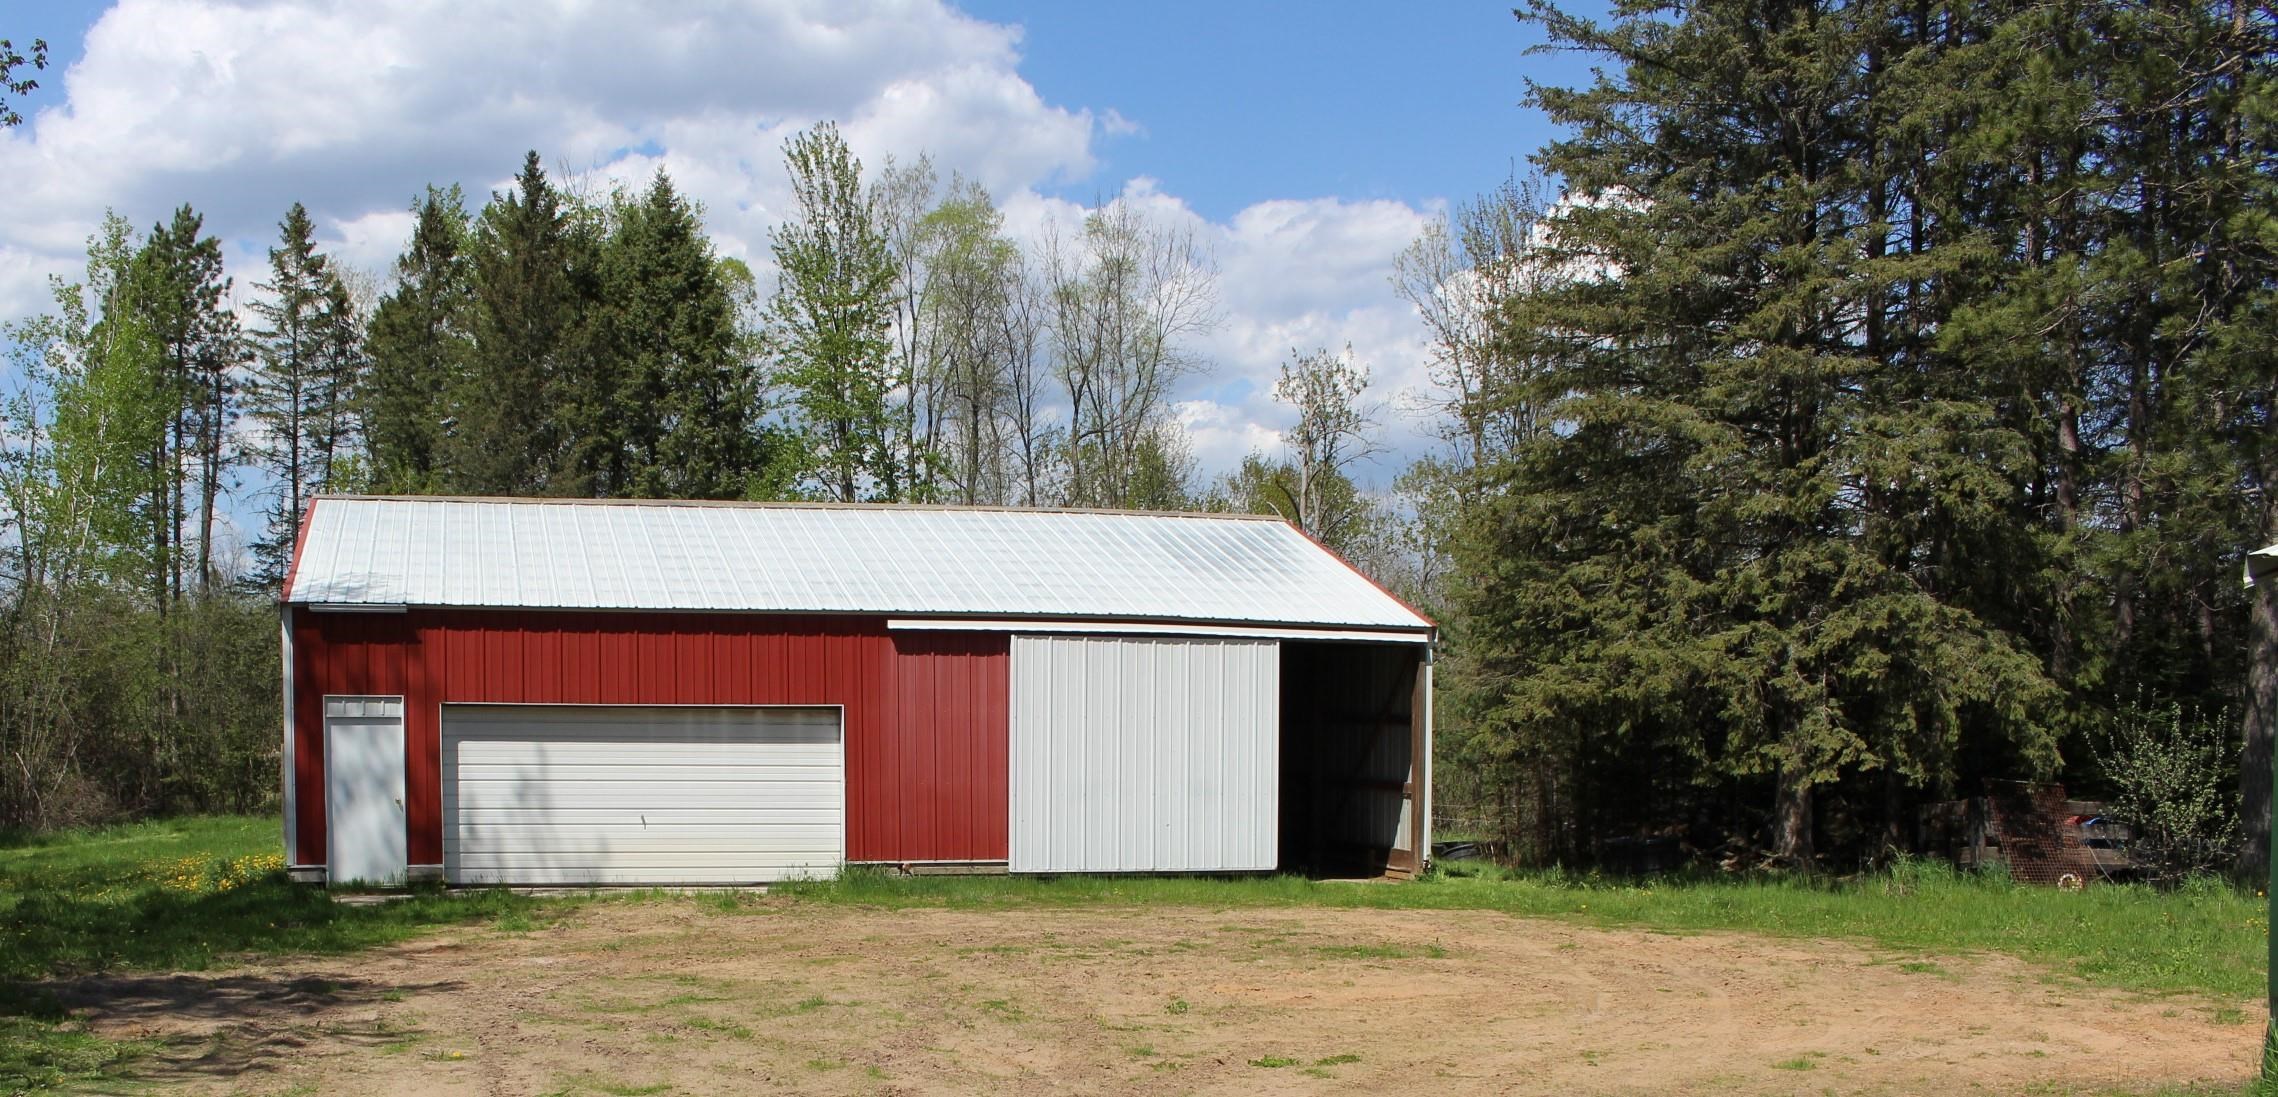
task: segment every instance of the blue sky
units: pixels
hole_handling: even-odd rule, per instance
[[[1588,64],[1569,55],[1525,53],[1542,39],[1538,29],[1517,20],[1509,3],[1439,0],[1411,4],[1344,0],[1307,4],[1161,0],[1140,7],[1096,3],[1025,0],[966,0],[954,6],[983,20],[1022,27],[1020,72],[1047,100],[1115,111],[1140,129],[1104,137],[1097,176],[1055,182],[1044,189],[1078,201],[1134,175],[1157,178],[1207,216],[1223,219],[1256,200],[1299,194],[1428,202],[1483,191],[1555,132],[1541,114],[1524,106],[1527,77],[1556,84],[1586,81]],[[90,0],[16,0],[0,36],[48,39],[58,72],[80,58],[85,30],[112,4]],[[1583,0],[1573,10],[1603,13],[1602,2]],[[34,105],[49,101],[51,90],[33,95]]]
[[[1348,346],[1373,373],[1390,452],[1359,478],[1379,485],[1433,445],[1429,348],[1419,321],[1389,286],[1394,259],[1446,206],[1491,188],[1553,133],[1524,102],[1527,80],[1580,83],[1589,72],[1575,57],[1526,53],[1540,36],[1498,3],[1015,3],[1010,0],[601,4],[569,0],[122,0],[16,0],[0,18],[0,37],[49,39],[56,63],[20,107],[28,124],[0,135],[0,176],[11,180],[11,216],[0,220],[0,320],[42,308],[47,276],[75,272],[82,244],[107,208],[145,226],[187,201],[223,239],[243,303],[286,205],[307,203],[323,244],[344,263],[382,278],[409,229],[408,203],[425,184],[462,184],[476,198],[504,185],[528,147],[589,188],[639,182],[661,167],[705,205],[716,246],[765,268],[768,234],[789,203],[778,149],[792,131],[836,118],[867,163],[924,154],[989,186],[1016,237],[1037,242],[1102,199],[1129,202],[1154,221],[1194,233],[1217,257],[1219,322],[1191,348],[1204,365],[1178,391],[1178,415],[1207,473],[1274,446],[1291,413],[1270,400],[1271,379],[1291,352]]]
[[[1224,219],[1253,202],[1296,194],[1421,202],[1476,193],[1492,185],[1554,132],[1538,112],[1523,107],[1527,77],[1554,83],[1585,80],[1588,66],[1570,55],[1525,54],[1541,37],[1538,28],[1518,22],[1507,3],[1481,2],[1257,4],[1176,0],[1136,6],[979,0],[961,5],[970,14],[1024,27],[1022,73],[1050,100],[1114,109],[1144,131],[1103,141],[1103,176],[1152,175],[1207,216]],[[1084,197],[1087,183],[1077,183],[1069,197]]]

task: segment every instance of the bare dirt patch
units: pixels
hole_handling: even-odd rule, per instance
[[[221,974],[87,983],[66,992],[100,1033],[154,1039],[166,1050],[149,1063],[151,1079],[196,1092],[482,1094],[1119,1092],[1770,1093],[2068,1092],[2246,1080],[2255,1060],[2263,1015],[2251,1003],[2119,994],[1999,956],[1915,957],[1833,942],[1600,930],[1484,912],[1159,908],[892,911],[766,900],[729,912],[695,900],[587,905],[533,931],[458,930],[358,956],[290,961]]]

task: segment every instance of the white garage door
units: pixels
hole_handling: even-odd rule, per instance
[[[446,705],[442,717],[445,878],[467,884],[743,884],[834,875],[843,860],[843,758],[839,710],[830,708],[535,706]]]

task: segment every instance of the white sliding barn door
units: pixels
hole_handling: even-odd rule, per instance
[[[1014,872],[1190,872],[1268,870],[1277,867],[1280,651],[1273,641],[1038,635],[1014,637],[1011,650],[1010,774],[1010,870]]]

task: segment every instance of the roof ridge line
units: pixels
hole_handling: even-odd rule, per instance
[[[1247,521],[1291,524],[1279,515],[1221,511],[1183,511],[1127,508],[1038,507],[1010,505],[883,502],[695,500],[558,497],[327,493],[312,497],[316,500],[517,505],[645,507],[711,509],[839,510],[861,512],[905,511],[1093,515]]]

